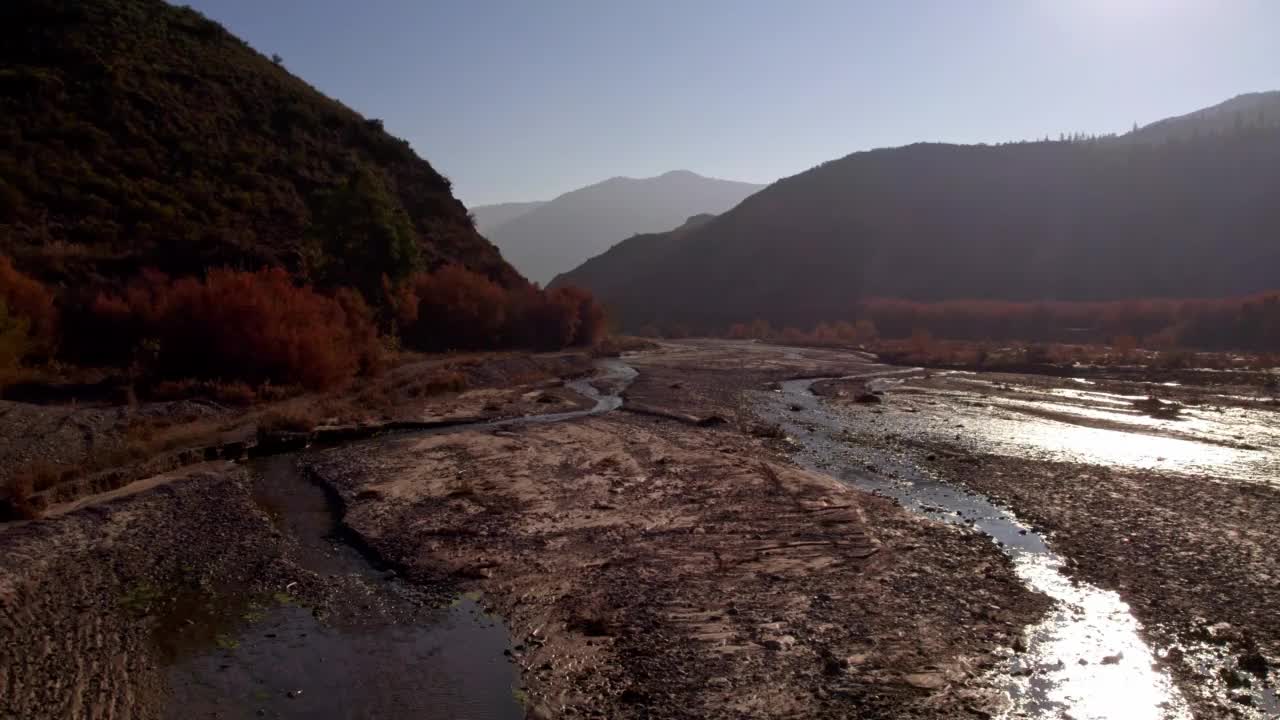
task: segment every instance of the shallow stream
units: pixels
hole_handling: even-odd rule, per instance
[[[360,548],[360,543],[344,529],[336,500],[299,470],[299,454],[291,453],[253,460],[254,500],[293,543],[293,562],[329,581],[341,594],[323,616],[291,596],[289,584],[267,597],[237,593],[195,597],[179,604],[161,622],[157,639],[166,664],[170,698],[167,715],[175,720],[195,718],[412,718],[424,720],[517,720],[526,714],[520,702],[519,673],[503,653],[510,649],[510,634],[500,618],[488,615],[473,598],[459,597],[449,607],[433,608],[410,586]],[[595,402],[592,408],[427,431],[433,434],[561,421],[614,410],[622,403],[620,394],[637,373],[621,361],[605,360],[595,376],[566,382],[566,386]]]
[[[1054,552],[1044,537],[1008,510],[978,495],[935,478],[908,459],[886,451],[849,444],[842,439],[850,426],[849,419],[814,395],[810,388],[818,379],[782,382],[777,392],[761,394],[761,413],[778,424],[795,443],[794,459],[802,465],[868,491],[893,498],[908,509],[942,522],[968,526],[990,537],[1009,556],[1019,577],[1031,588],[1058,601],[1045,619],[1027,631],[1025,652],[1013,653],[996,681],[1004,686],[1011,701],[1006,717],[1087,720],[1179,720],[1191,717],[1190,709],[1155,652],[1144,642],[1140,625],[1118,594],[1068,577],[1063,571],[1065,560]],[[1258,689],[1246,717],[1276,717],[1267,713],[1278,712],[1274,691]],[[975,423],[962,430],[966,444],[985,442],[983,424]],[[882,383],[910,371],[888,370],[843,379],[878,379]]]

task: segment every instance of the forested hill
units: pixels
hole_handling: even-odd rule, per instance
[[[859,301],[872,296],[928,301],[945,299],[1068,300],[1234,296],[1276,287],[1280,280],[1280,116],[1265,109],[1276,93],[1251,97],[1249,111],[1193,114],[1143,128],[1128,136],[973,146],[925,144],[855,153],[778,182],[675,242],[654,240],[652,257],[637,258],[642,248],[628,247],[627,268],[611,267],[605,256],[569,274],[576,283],[595,290],[626,328],[682,326],[696,332],[723,330],[728,324],[757,318],[800,327],[850,317]]]
[[[368,119],[320,93],[287,71],[287,59],[265,57],[198,12],[156,0],[7,0],[0,5],[0,254],[11,255],[19,267],[49,281],[71,284],[119,280],[148,265],[175,274],[197,274],[215,265],[246,269],[281,264],[301,279],[376,290],[382,274],[403,278],[410,270],[457,262],[510,286],[524,281],[474,229],[464,206],[452,196],[450,183],[377,120]]]

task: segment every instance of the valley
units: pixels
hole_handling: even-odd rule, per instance
[[[771,715],[894,717],[1266,717],[1275,710],[1274,669],[1280,635],[1272,613],[1277,489],[1262,472],[1277,460],[1260,435],[1277,431],[1276,405],[1259,385],[1219,383],[1210,375],[1166,389],[1186,417],[1158,422],[1117,400],[1136,393],[1100,380],[953,373],[882,365],[862,352],[706,340],[668,343],[598,362],[598,370],[562,388],[578,398],[561,411],[529,406],[449,427],[402,431],[249,461],[204,463],[47,511],[44,521],[3,525],[4,631],[18,650],[0,669],[6,713],[26,717],[103,716],[130,706],[137,716],[213,717],[234,708],[276,718],[369,701],[396,715],[420,707],[466,707],[477,717],[729,717]],[[1164,459],[1179,442],[1203,450],[1204,464],[1171,469]],[[469,390],[421,400],[425,407],[465,406],[495,390]],[[324,680],[326,665],[346,657],[368,681]],[[1072,445],[1078,427],[1116,440]],[[1129,703],[1090,703],[1122,685]],[[42,628],[59,628],[59,644],[44,644]],[[965,417],[992,414],[989,430]],[[411,671],[379,673],[384,661]],[[1235,440],[1235,423],[1255,433]]]

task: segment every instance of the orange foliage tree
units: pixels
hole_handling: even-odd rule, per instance
[[[95,299],[92,310],[99,338],[117,358],[126,352],[158,377],[188,377],[325,388],[344,382],[378,355],[376,330],[372,324],[372,314],[360,298],[347,295],[336,300],[294,285],[285,271],[277,268],[250,273],[227,270],[212,270],[205,279],[185,278],[174,281],[150,272],[120,294],[101,294]]]
[[[493,349],[501,347],[522,347],[550,350],[576,345],[589,346],[599,342],[606,330],[606,314],[589,292],[575,287],[558,288],[546,291],[533,287],[503,288],[488,278],[457,265],[448,265],[433,272],[416,274],[396,292],[397,322],[402,339],[408,347],[428,351]]]

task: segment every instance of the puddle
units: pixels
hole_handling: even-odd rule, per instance
[[[526,715],[519,699],[519,672],[503,653],[511,648],[509,632],[500,618],[489,616],[474,599],[461,598],[448,608],[426,609],[416,592],[362,551],[359,539],[343,531],[332,497],[298,471],[298,454],[290,453],[253,460],[253,497],[279,530],[297,542],[291,558],[304,569],[334,580],[344,594],[322,619],[287,593],[287,588],[264,597],[231,590],[194,592],[174,603],[158,622],[157,642],[166,667],[170,698],[166,716],[174,719],[244,717],[291,718],[412,718],[420,720],[518,720]],[[533,416],[482,424],[489,428],[564,421],[614,410],[622,404],[620,394],[638,373],[620,360],[603,360],[595,375],[565,384],[595,402],[586,410]],[[149,601],[147,588],[138,588],[138,604]],[[475,428],[464,427],[427,431],[431,435]]]
[[[780,392],[762,394],[762,410],[797,442],[796,462],[869,491],[896,499],[906,508],[943,522],[967,525],[993,538],[1012,559],[1016,573],[1028,586],[1058,601],[1043,621],[1026,632],[1026,651],[1012,655],[1009,670],[998,678],[1011,700],[1006,717],[1063,720],[1179,720],[1192,717],[1187,703],[1159,662],[1159,658],[1141,637],[1141,627],[1117,593],[1068,578],[1062,571],[1064,560],[1050,549],[1044,538],[1010,512],[977,494],[947,484],[898,456],[870,447],[852,447],[841,440],[851,419],[829,408],[809,390],[815,379],[782,382]],[[1252,694],[1253,708],[1241,708],[1241,717],[1273,717],[1266,708],[1275,708],[1275,691],[1258,688]],[[877,469],[873,475],[862,470],[870,463]],[[1219,696],[1227,698],[1226,688],[1214,688]]]
[[[322,619],[284,591],[261,596],[221,594],[178,606],[162,621],[159,641],[168,660],[169,718],[259,717],[278,718],[472,718],[476,720],[517,720],[525,714],[516,696],[519,674],[503,655],[510,646],[508,631],[499,618],[487,616],[476,602],[464,598],[450,608],[426,609],[416,600],[411,589],[369,560],[344,538],[329,498],[323,489],[304,478],[296,468],[296,453],[260,459],[252,464],[255,499],[280,530],[297,540],[297,564],[324,577],[336,577],[347,597]]]
[[[281,605],[224,642],[216,651],[193,655],[169,668],[170,717],[365,718],[398,718],[498,720],[518,720],[525,715],[513,691],[519,681],[515,668],[504,660],[503,650],[508,648],[507,632],[497,619],[486,619],[477,604],[466,600],[457,606],[441,610],[421,624],[346,624],[317,620],[309,609],[292,605]]]

